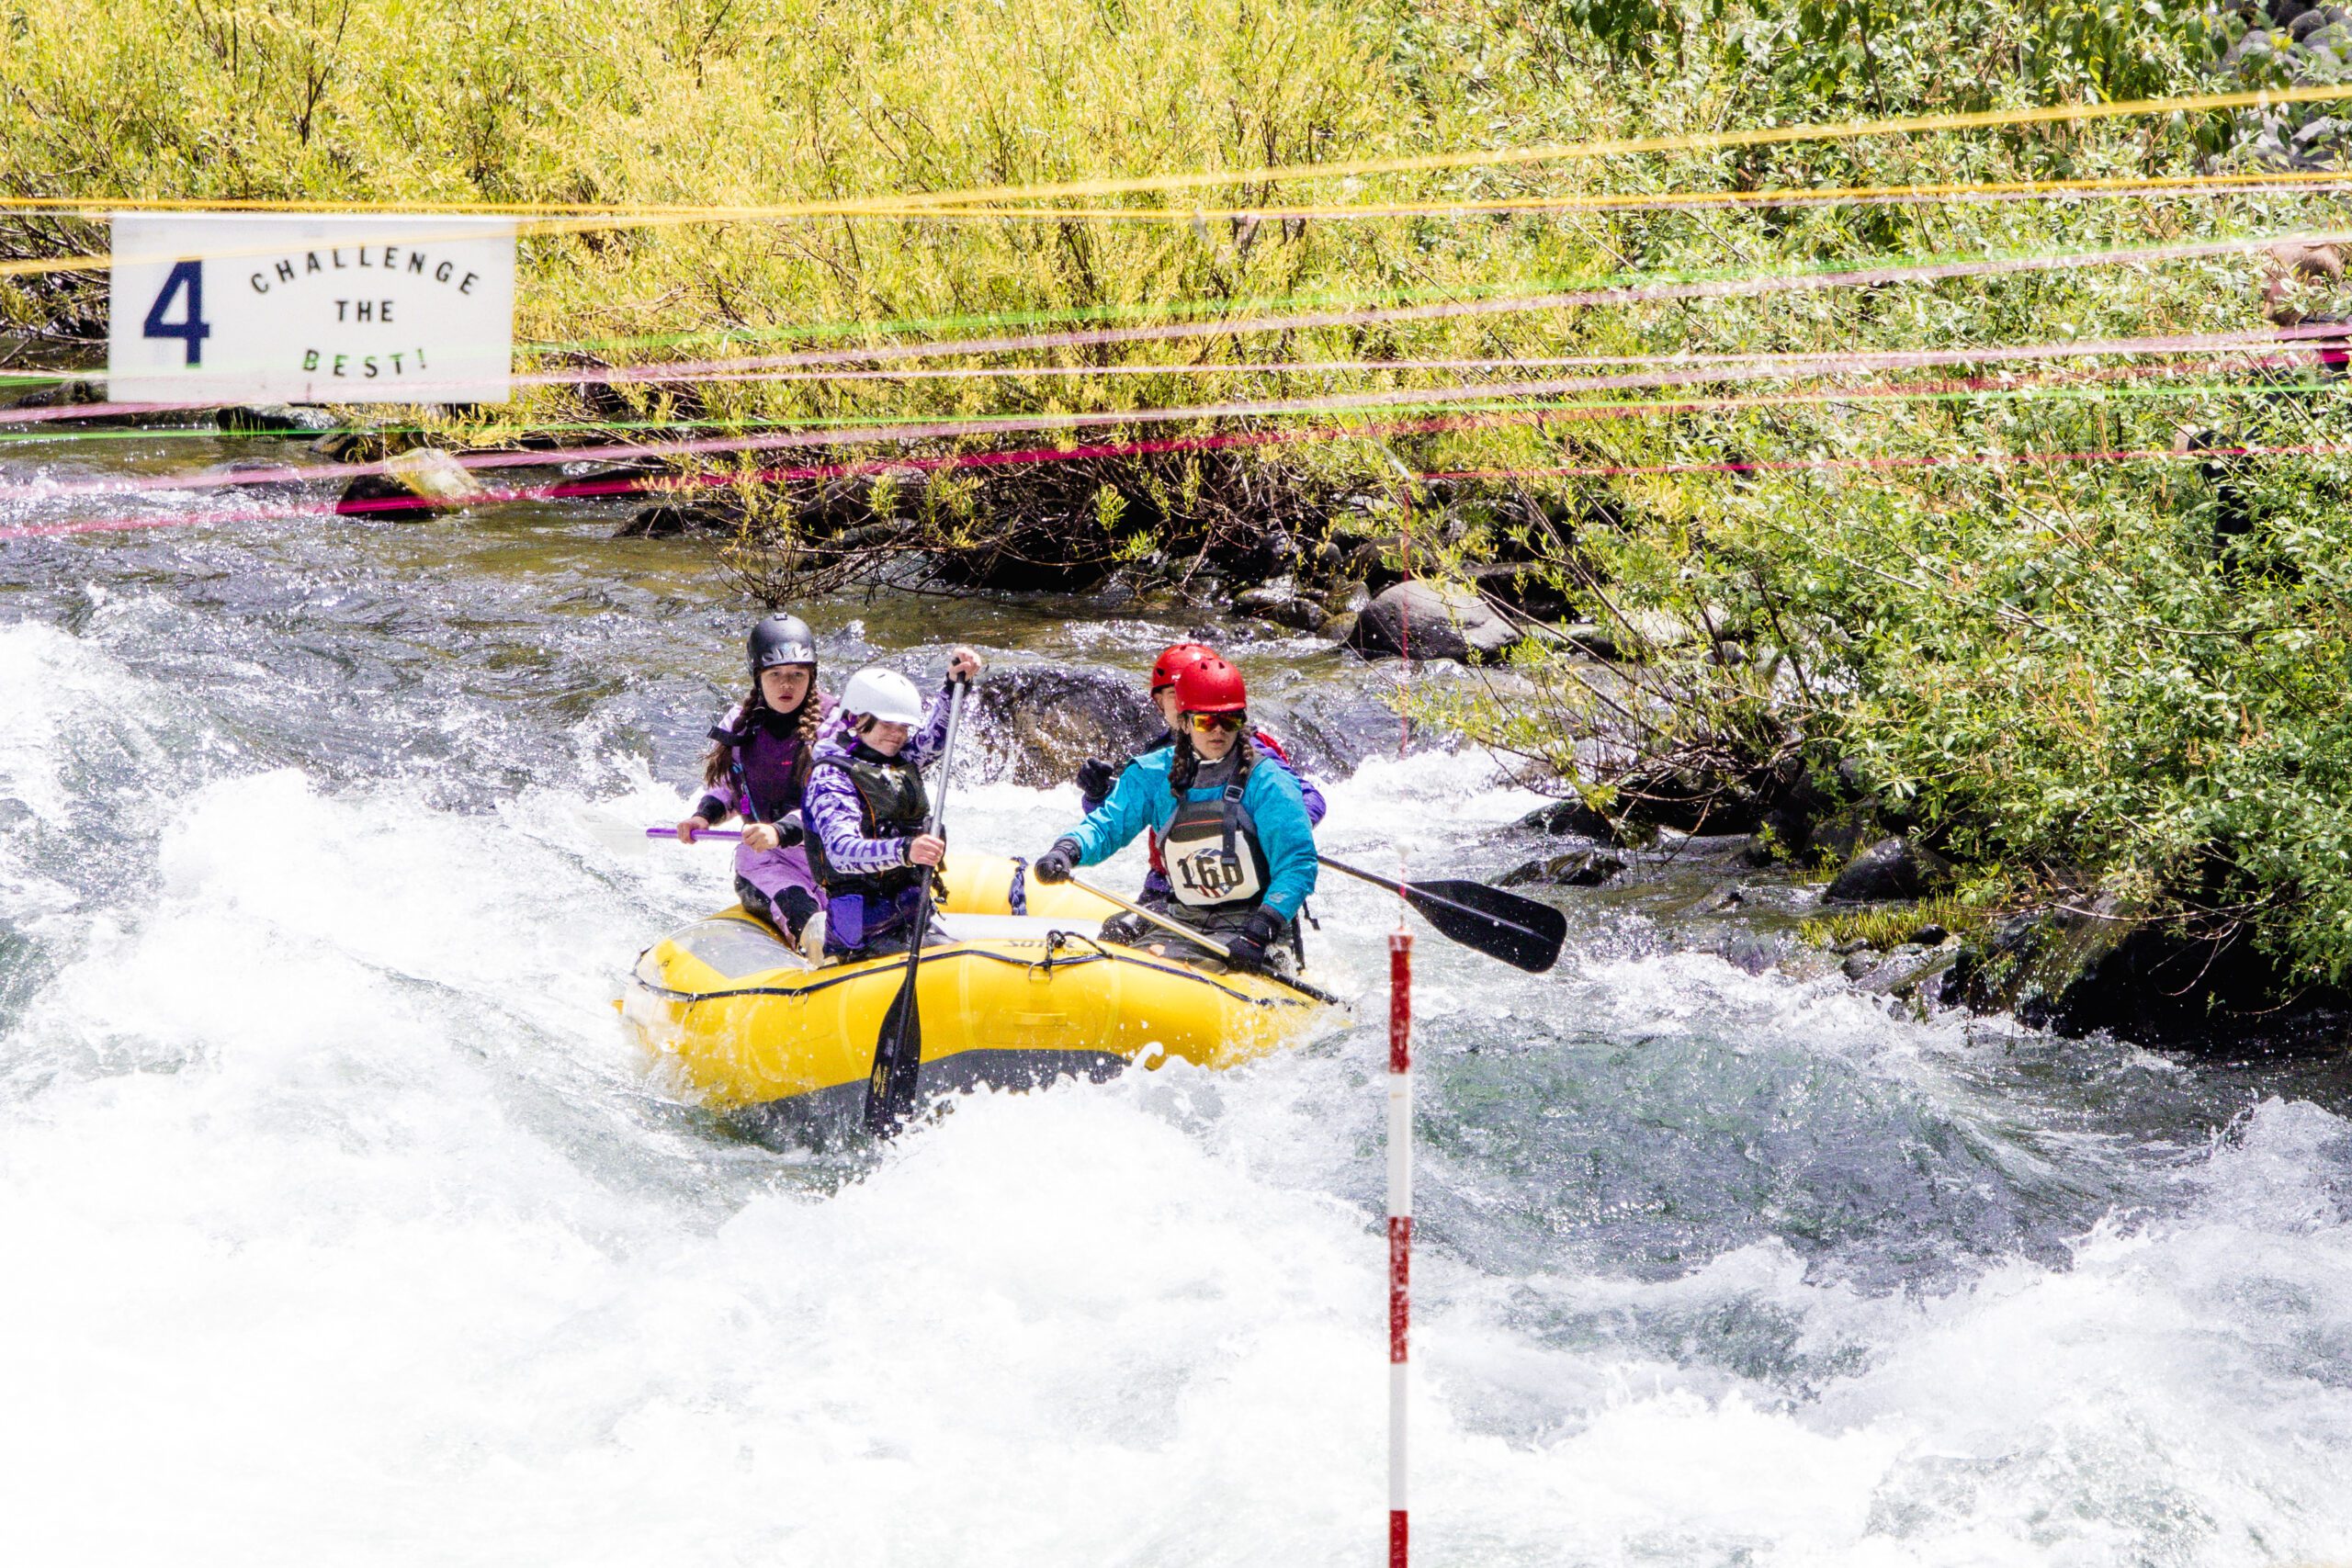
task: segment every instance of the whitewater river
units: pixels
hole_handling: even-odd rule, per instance
[[[631,843],[629,829],[678,816],[751,609],[694,544],[608,541],[613,512],[582,506],[413,525],[245,522],[0,542],[0,1560],[17,1563],[1335,1565],[1378,1562],[1385,1522],[1380,942],[1394,908],[1367,888],[1326,886],[1317,968],[1367,1008],[1302,1051],[1220,1077],[1185,1069],[967,1102],[863,1169],[750,1143],[659,1093],[624,1046],[611,1005],[634,955],[664,929],[729,898],[724,852]],[[1449,1564],[2320,1564],[2352,1556],[2352,1077],[2332,1065],[2205,1065],[1947,1018],[1917,1023],[1846,988],[1673,950],[1657,919],[1623,901],[1572,904],[1569,956],[1531,978],[1423,937],[1416,1515],[1419,1560]],[[1376,759],[1329,780],[1328,847],[1428,872],[1487,873],[1529,852],[1503,829],[1534,801],[1476,755],[1396,749],[1386,732],[1357,738]],[[834,683],[867,656],[939,657],[960,634],[998,660],[1134,671],[1181,626],[998,606],[842,599],[809,607]],[[0,447],[5,481],[173,470],[281,449],[161,435]],[[1035,854],[1071,816],[1076,794],[1008,783],[1001,745],[956,784],[957,841]],[[1299,710],[1356,713],[1375,673],[1262,633],[1239,649],[1258,686]],[[203,503],[162,492],[111,502],[0,502],[0,525],[186,513]]]

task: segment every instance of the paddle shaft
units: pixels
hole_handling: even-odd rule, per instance
[[[1233,954],[1227,945],[1190,927],[1072,875],[1068,881],[1072,886],[1101,898],[1199,947],[1229,963]],[[1283,976],[1268,969],[1267,976],[1328,1005],[1343,1005],[1338,997],[1291,976]]]
[[[935,867],[919,867],[918,897],[910,919],[905,976],[897,1000],[886,1014],[868,1085],[865,1119],[869,1131],[887,1137],[912,1099],[920,1066],[920,1032],[918,969],[929,923]],[[938,836],[963,715],[963,702],[968,682],[959,678],[951,684],[948,725],[941,754],[938,787],[933,793],[925,829],[926,836]],[[915,1045],[911,1052],[906,1048],[910,1036]]]
[[[1413,900],[1422,900],[1481,920],[1522,931],[1526,930],[1488,911],[1479,910],[1430,892],[1421,887],[1394,880],[1360,869],[1318,853],[1318,863],[1329,868],[1355,877]],[[1532,937],[1540,933],[1525,932]]]

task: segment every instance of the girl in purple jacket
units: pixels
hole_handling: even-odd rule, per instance
[[[745,910],[775,924],[797,943],[810,916],[821,907],[821,897],[804,846],[800,812],[811,764],[834,705],[832,698],[816,690],[817,659],[812,632],[800,618],[778,614],[760,621],[746,641],[752,686],[747,697],[712,731],[704,780],[705,791],[690,816],[677,824],[677,838],[684,843],[736,814],[747,824],[735,859],[735,886]]]

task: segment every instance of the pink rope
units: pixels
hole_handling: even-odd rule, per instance
[[[1699,376],[1666,371],[1621,376],[1527,379],[1430,388],[1393,389],[1332,396],[1050,415],[1025,419],[967,420],[876,427],[853,432],[824,430],[723,435],[685,442],[607,444],[590,446],[453,457],[458,465],[472,471],[585,461],[616,461],[787,450],[827,446],[934,440],[1126,424],[1326,413],[1395,405],[1650,389],[1699,382],[1770,378],[1777,370],[1732,367]],[[345,479],[389,471],[389,464],[379,462],[185,474],[136,479],[105,479],[62,484],[41,481],[0,487],[0,501],[68,499],[79,496],[223,489],[255,484]],[[2182,367],[2123,366],[2075,378],[2102,379],[2138,374],[2173,374]],[[1889,389],[1853,389],[1842,397],[1854,400],[1917,394],[1917,386]],[[1972,390],[2019,382],[1978,378],[1939,385],[1933,390]],[[1963,351],[1934,351],[1946,364],[1963,357]],[[1704,409],[1707,400],[1695,400],[1680,408]]]
[[[1789,398],[1697,400],[1669,405],[1525,410],[1378,423],[1356,427],[1308,427],[1240,432],[1066,447],[1044,446],[1002,451],[864,459],[765,468],[745,475],[722,474],[556,482],[548,485],[486,491],[468,504],[589,498],[726,486],[740,482],[771,483],[966,468],[1012,468],[1037,464],[1286,445],[1312,441],[1375,438],[1521,425],[1785,402]],[[366,502],[305,502],[236,513],[0,526],[0,540],[208,524],[234,524],[379,513],[414,513],[429,507],[422,499],[390,498]],[[1740,471],[1743,465],[1700,465],[1645,468],[1469,470],[1420,477],[1527,478],[1550,476]],[[1758,463],[1758,468],[1868,465],[1919,467],[1970,461],[1964,455],[1949,457],[1865,459],[1796,459]],[[2198,455],[2326,455],[2339,448],[2316,446],[2214,448]],[[1840,401],[1905,395],[1917,388],[1860,389],[1833,395]],[[2033,461],[2092,460],[2098,454],[2000,456],[1997,460]],[[246,476],[257,481],[289,479],[291,470]],[[2084,378],[2106,379],[2131,367],[2110,367]],[[2104,455],[2106,460],[2123,460],[2142,454],[2120,451]]]

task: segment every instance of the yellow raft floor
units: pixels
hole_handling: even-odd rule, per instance
[[[951,894],[939,924],[955,941],[925,948],[919,967],[922,1097],[982,1086],[1025,1087],[1068,1074],[1106,1077],[1136,1060],[1154,1066],[1171,1058],[1222,1069],[1298,1040],[1325,1010],[1317,1001],[1270,976],[1217,970],[1097,939],[1100,924],[1116,907],[1069,886],[1026,887],[1027,917],[1009,913],[1014,863],[1004,858],[953,855],[942,871]],[[718,1111],[822,1119],[860,1110],[883,1017],[906,976],[905,954],[837,965],[810,965],[766,923],[732,908],[695,921],[654,943],[639,959],[621,1008],[625,1030],[680,1094]]]

